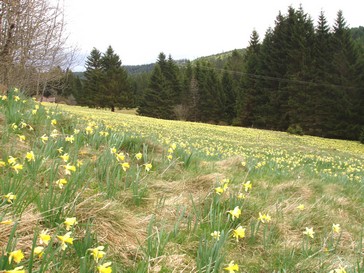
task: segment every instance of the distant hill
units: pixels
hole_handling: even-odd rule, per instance
[[[123,66],[130,75],[138,74],[148,72],[150,72],[153,68],[155,64],[156,63],[149,63],[151,64],[134,65],[125,65]]]
[[[207,61],[217,65],[219,67],[227,61],[230,56],[232,56],[232,52],[235,50],[233,50],[225,52],[206,56],[200,57],[192,61],[192,63],[199,61]],[[239,53],[243,55],[245,51],[245,49],[236,49]]]

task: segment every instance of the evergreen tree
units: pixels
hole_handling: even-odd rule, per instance
[[[86,61],[86,70],[84,74],[85,80],[84,79],[83,98],[79,97],[78,102],[82,105],[87,105],[91,107],[97,106],[97,94],[101,88],[103,81],[102,63],[101,58],[101,53],[98,49],[94,48],[91,52]]]

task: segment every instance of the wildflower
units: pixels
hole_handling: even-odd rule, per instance
[[[224,189],[221,187],[216,187],[215,190],[216,194],[220,194],[219,195],[224,192]]]
[[[335,269],[330,271],[329,273],[346,273],[345,267],[344,269],[341,265],[339,268]]]
[[[48,235],[48,230],[46,229],[47,230],[42,230],[40,234],[39,235],[39,240],[40,244],[48,245],[51,238],[49,234]]]
[[[22,129],[26,127],[28,125],[23,121],[21,121],[19,125],[21,127],[19,128],[23,128]]]
[[[11,165],[15,165],[17,158],[15,158],[11,156],[9,156],[8,160],[8,164]]]
[[[19,127],[14,123],[13,123],[10,125],[13,130],[15,130]]]
[[[24,259],[24,255],[22,251],[23,250],[16,250],[9,253],[9,264],[11,264],[12,260],[16,263],[18,264]]]
[[[170,153],[167,157],[167,158],[170,162],[173,158],[173,157]]]
[[[116,154],[117,151],[115,147],[111,147],[113,148],[110,148],[110,152],[113,154]]]
[[[239,268],[238,264],[234,264],[234,261],[231,261],[228,266],[223,269],[228,271],[228,273],[233,273],[239,270]]]
[[[103,136],[107,137],[109,134],[109,132],[105,131],[101,131],[98,133],[102,136]]]
[[[56,183],[60,189],[63,189],[64,185],[65,185],[69,182],[67,180],[62,178],[62,179],[57,180]]]
[[[33,109],[32,111],[32,115],[36,115],[37,111],[37,109]]]
[[[238,228],[233,230],[233,236],[235,239],[236,237],[237,243],[240,237],[241,239],[245,237],[245,231],[246,229],[239,225]]]
[[[239,193],[237,197],[239,199],[245,199],[246,197],[246,195],[242,193]]]
[[[3,101],[7,100],[7,96],[6,95],[2,95],[4,96],[1,96],[1,98]]]
[[[58,133],[57,129],[56,129],[52,130],[52,131],[50,135],[50,137],[55,138],[60,134]]]
[[[6,166],[6,162],[1,160],[0,161],[0,167],[5,167]]]
[[[12,270],[7,270],[3,272],[7,273],[24,273],[27,271],[23,270],[23,266],[19,266],[21,267],[16,267]]]
[[[176,149],[176,145],[177,144],[173,143],[169,146],[174,150]]]
[[[71,165],[68,163],[67,165],[63,165],[65,169],[65,174],[70,175],[72,170],[73,173],[74,172],[76,171],[76,167],[75,166]]]
[[[262,214],[260,211],[259,214],[258,220],[262,222],[263,223],[269,223],[271,220],[271,216],[270,218],[269,214]]]
[[[10,225],[14,222],[11,220],[3,220],[5,221],[1,221],[0,224],[6,225]]]
[[[60,156],[59,157],[66,163],[67,163],[69,159],[69,155],[70,154],[66,153]]]
[[[18,93],[19,91],[19,89],[18,88],[14,88],[14,93]]]
[[[33,127],[32,126],[28,124],[28,130],[30,131],[34,131]]]
[[[240,211],[239,206],[237,206],[233,209],[235,210],[229,210],[228,213],[230,213],[232,217],[232,220],[236,219],[234,218],[239,218],[241,214],[241,209]]]
[[[34,248],[33,252],[36,256],[37,254],[39,258],[41,258],[44,252],[44,247],[42,246],[38,246]]]
[[[117,161],[120,162],[124,161],[125,159],[125,154],[122,152],[115,154],[116,156]]]
[[[39,108],[39,104],[36,104],[35,107],[36,110],[40,109]]]
[[[51,125],[55,126],[57,124],[57,120],[56,119],[52,119],[51,121]]]
[[[23,169],[23,165],[21,164],[17,164],[19,163],[16,164],[10,167],[13,169],[14,169],[17,174],[20,172],[18,171]]]
[[[213,231],[215,232],[211,233],[211,235],[214,239],[219,240],[221,233],[220,235],[220,231]]]
[[[124,171],[126,171],[130,168],[130,164],[127,162],[125,162],[121,164],[122,167]]]
[[[31,152],[27,152],[26,155],[27,156],[25,156],[28,161],[28,162],[33,161],[35,161],[35,156],[33,151],[29,151]]]
[[[246,166],[246,162],[244,161],[241,162],[242,167],[245,167]]]
[[[42,137],[41,135],[41,140],[43,143],[43,144],[48,141],[48,136],[46,136],[45,133]]]
[[[152,168],[152,164],[150,163],[148,163],[144,165],[145,167],[145,169],[148,173]]]
[[[99,259],[103,258],[103,256],[107,253],[102,250],[104,250],[104,246],[99,246],[95,248],[91,248],[87,250],[91,251],[91,254],[96,262],[98,262]]]
[[[83,161],[78,159],[77,160],[76,164],[78,168],[79,167],[83,165]]]
[[[23,142],[24,142],[26,138],[25,135],[18,135],[20,141]]]
[[[20,97],[18,96],[14,96],[14,101],[19,101],[20,99]]]
[[[14,203],[12,202],[16,199],[16,195],[15,195],[11,192],[5,195],[3,195],[3,198],[6,199],[7,202],[10,203]]]
[[[60,154],[63,153],[63,147],[58,148],[57,150]]]
[[[341,230],[340,224],[334,224],[333,223],[332,228],[333,233],[335,233],[339,234]]]
[[[92,127],[91,126],[87,126],[85,130],[87,135],[92,134],[94,133],[92,132],[94,132]]]
[[[73,239],[71,236],[70,238],[71,232],[67,232],[65,235],[61,236],[57,236],[57,237],[60,241],[62,245],[61,244],[61,249],[64,250],[67,248],[67,244],[73,244]]]
[[[72,135],[65,137],[65,141],[68,142],[73,143],[74,141],[75,140],[73,135]]]
[[[136,154],[135,157],[138,161],[139,160],[142,158],[142,152],[141,154],[140,152]]]
[[[69,217],[71,218],[66,218],[66,221],[65,219],[64,223],[66,226],[66,230],[69,231],[72,226],[77,224],[78,223],[76,219],[76,217]]]
[[[112,263],[110,262],[106,262],[108,263],[105,263],[101,265],[97,266],[98,272],[101,273],[110,273],[112,272],[112,268],[110,267]]]
[[[305,208],[306,207],[302,204],[301,204],[297,206],[297,209],[301,210],[302,212]]]
[[[168,151],[169,154],[171,154],[175,151],[171,148],[169,148]]]
[[[74,134],[78,135],[77,134],[81,131],[78,129],[74,129]]]
[[[252,185],[250,181],[245,182],[247,183],[243,183],[243,185],[245,192],[247,192],[252,189]]]
[[[314,232],[312,227],[310,228],[306,227],[305,231],[302,233],[304,234],[311,238],[314,238],[314,233],[316,232]]]

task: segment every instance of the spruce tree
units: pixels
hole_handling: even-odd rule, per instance
[[[104,79],[102,69],[101,53],[98,49],[94,48],[91,52],[86,61],[86,70],[84,74],[85,79],[84,80],[83,97],[79,97],[78,101],[82,104],[87,105],[91,107],[96,107],[98,103],[96,98],[98,93],[101,88]]]

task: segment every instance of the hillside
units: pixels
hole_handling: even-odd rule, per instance
[[[363,209],[364,146],[356,142],[295,136],[280,132],[162,120],[79,107],[37,103],[16,92],[0,98],[0,136],[2,144],[0,163],[0,242],[1,247],[0,270],[24,270],[36,272],[282,272],[328,272],[341,269],[347,272],[360,272],[364,266],[361,252],[363,227],[364,223],[360,213]]]

